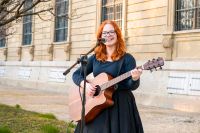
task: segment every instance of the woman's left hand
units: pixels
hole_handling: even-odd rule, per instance
[[[136,69],[131,70],[132,79],[135,81],[139,79],[141,74],[142,74],[142,69],[138,69],[134,68]]]

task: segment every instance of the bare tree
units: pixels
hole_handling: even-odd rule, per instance
[[[43,20],[48,20],[42,17],[42,13],[49,12],[52,16],[56,16],[53,11],[53,7],[51,1],[53,0],[0,0],[0,37],[3,36],[7,36],[14,33],[14,32],[11,27],[16,23],[21,22],[22,18],[22,17],[32,15],[37,15],[39,18]],[[82,16],[77,15],[76,10],[77,9],[72,9],[70,16],[67,12],[61,16],[58,17],[66,17],[66,19],[71,19],[73,16],[73,20],[74,19],[81,17]],[[35,7],[41,7],[36,10],[32,11]],[[50,20],[52,21],[52,19],[47,19]],[[28,2],[28,6],[27,4]]]
[[[43,12],[48,12],[46,11],[52,12],[53,8],[49,6],[45,6],[47,7],[40,10],[34,12],[30,12],[33,8],[40,4],[49,2],[52,0],[32,0],[32,4],[27,6],[24,6],[28,0],[0,0],[0,27],[10,23],[18,20],[24,16],[31,15],[37,15]]]
[[[15,25],[13,24],[16,23],[21,22],[22,18],[22,17],[32,15],[38,15],[41,19],[40,15],[41,13],[48,12],[53,13],[53,7],[49,4],[46,3],[51,3],[51,0],[0,0],[0,38],[13,34],[15,31],[11,28]],[[44,7],[39,9],[35,11],[31,11],[36,7],[41,5],[46,5],[41,7]]]

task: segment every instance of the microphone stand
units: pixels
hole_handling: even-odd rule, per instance
[[[94,51],[94,50],[98,45],[100,42],[97,42],[96,45],[80,58],[78,58],[76,62],[69,68],[63,73],[63,75],[67,75],[73,67],[80,63],[81,63],[81,67],[84,72],[84,84],[82,96],[82,106],[81,121],[81,132],[79,133],[83,133],[83,131],[85,123],[85,106],[86,98],[85,94],[86,90],[86,78],[87,68],[86,70],[88,61],[87,59],[89,58],[87,58],[88,54],[89,54]]]

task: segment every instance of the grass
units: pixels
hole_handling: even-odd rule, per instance
[[[34,112],[28,111],[21,109],[20,105],[17,105],[14,107],[9,106],[0,104],[0,133],[72,133],[76,125],[62,121],[57,120],[55,116],[52,114],[42,114]]]
[[[56,118],[53,114],[49,113],[45,114],[39,114],[40,117],[51,119],[56,119]]]
[[[10,129],[7,127],[2,127],[4,126],[0,127],[0,133],[11,133]]]
[[[46,133],[59,133],[60,132],[58,128],[54,126],[50,125],[44,125],[43,127],[42,125],[41,132]]]

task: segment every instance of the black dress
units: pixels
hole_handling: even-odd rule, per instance
[[[84,129],[84,133],[143,133],[143,129],[142,124],[136,104],[135,99],[131,91],[137,89],[139,85],[140,80],[134,81],[133,81],[131,77],[128,78],[122,81],[117,85],[118,87],[116,91],[115,91],[113,95],[114,105],[104,110],[91,122],[85,125]],[[96,59],[95,55],[92,55],[89,59],[87,67],[87,74],[89,74],[93,72],[94,76],[96,76],[101,73],[105,72],[113,77],[116,77],[122,74],[135,68],[136,64],[135,60],[132,55],[126,53],[123,58],[124,58],[122,66],[119,75],[117,75],[119,70],[120,64],[120,60],[112,62],[107,61],[105,62],[101,62]],[[75,84],[79,85],[80,83],[83,79],[83,73],[80,68],[74,72],[73,76],[73,80]],[[80,128],[81,124],[79,121],[76,128],[75,133],[80,133]]]

